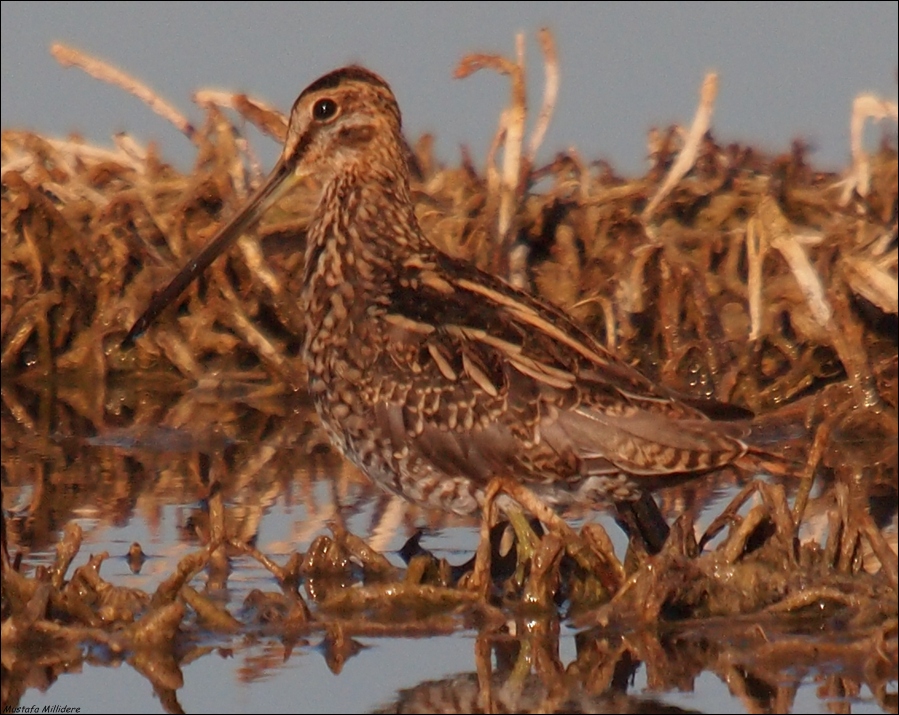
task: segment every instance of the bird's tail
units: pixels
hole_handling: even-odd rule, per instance
[[[814,394],[786,405],[751,420],[747,435],[743,438],[748,447],[747,453],[740,464],[745,468],[765,471],[776,476],[800,476],[808,464],[816,430],[816,403]]]

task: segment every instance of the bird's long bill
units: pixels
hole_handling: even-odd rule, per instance
[[[127,346],[140,336],[167,306],[179,297],[186,288],[222,253],[243,234],[254,227],[267,210],[298,184],[303,177],[282,157],[262,185],[247,201],[244,205],[215,235],[199,254],[189,261],[164,289],[155,293],[149,305],[133,325],[121,345]]]

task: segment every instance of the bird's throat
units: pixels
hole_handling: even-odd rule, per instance
[[[333,376],[335,355],[347,353],[347,345],[364,343],[360,336],[387,300],[396,268],[403,256],[419,244],[420,235],[406,187],[375,180],[360,182],[349,175],[336,179],[324,188],[322,198],[308,229],[303,284],[301,299],[305,316],[304,356],[313,386],[316,376],[329,383]],[[398,194],[405,200],[387,199]]]

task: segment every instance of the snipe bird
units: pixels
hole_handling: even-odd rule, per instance
[[[414,503],[467,515],[477,511],[493,476],[514,477],[554,507],[593,502],[632,502],[661,480],[700,473],[751,458],[752,450],[742,438],[748,422],[712,419],[688,400],[677,397],[619,359],[557,309],[462,260],[443,254],[424,236],[415,215],[400,110],[390,86],[378,75],[358,65],[328,73],[307,87],[293,105],[284,149],[268,179],[204,249],[153,301],[128,334],[132,340],[231,242],[256,225],[261,215],[306,178],[315,177],[322,187],[320,200],[308,227],[301,297],[305,312],[304,359],[314,403],[333,444],[376,483]]]

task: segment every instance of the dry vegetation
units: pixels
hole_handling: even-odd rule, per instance
[[[781,484],[751,483],[703,535],[695,535],[692,508],[677,521],[664,551],[650,558],[635,548],[622,564],[598,523],[576,532],[523,493],[516,496],[543,520],[545,533],[522,573],[507,564],[505,530],[485,524],[475,565],[453,567],[410,542],[401,570],[338,524],[282,566],[254,549],[249,538],[263,513],[237,519],[227,513],[236,501],[295,483],[298,460],[308,464],[295,488],[306,498],[316,475],[339,472],[338,491],[358,480],[327,448],[301,393],[302,306],[296,303],[306,224],[316,191],[296,197],[213,266],[133,348],[119,343],[150,298],[244,199],[260,175],[232,110],[278,140],[284,135],[285,116],[245,96],[198,92],[206,121],[196,128],[128,76],[111,77],[175,121],[197,147],[195,169],[185,176],[129,137],[117,136],[113,149],[8,130],[2,136],[2,397],[3,489],[33,485],[28,507],[3,516],[3,706],[16,705],[39,669],[56,675],[84,657],[85,642],[128,656],[174,711],[183,660],[201,655],[200,633],[273,633],[290,643],[311,632],[324,633],[328,663],[338,671],[361,634],[442,633],[469,626],[480,630],[469,702],[513,709],[628,708],[621,685],[641,660],[657,689],[680,687],[705,669],[717,673],[754,708],[781,711],[791,705],[780,664],[811,669],[824,658],[842,673],[822,679],[822,696],[855,694],[865,683],[886,711],[896,712],[897,624],[897,571],[895,519],[897,487],[897,152],[894,132],[869,157],[854,140],[853,165],[840,175],[814,170],[801,143],[777,157],[740,144],[720,145],[708,130],[717,79],[707,77],[692,130],[674,127],[652,133],[650,168],[642,178],[621,178],[604,162],[587,162],[571,150],[538,167],[533,160],[553,109],[558,73],[551,37],[542,34],[548,82],[535,133],[526,139],[523,57],[467,56],[459,76],[487,67],[510,75],[513,94],[484,171],[466,156],[459,167],[440,166],[425,136],[413,146],[419,219],[433,242],[553,301],[649,375],[683,392],[735,403],[762,414],[791,414],[812,437],[799,446],[805,463]],[[157,492],[207,498],[193,537],[201,542],[153,594],[117,586],[99,576],[103,553],[67,575],[82,540],[72,512],[85,501],[107,505],[110,520],[131,519],[138,498]],[[227,582],[226,556],[258,560],[283,587],[275,593],[252,592],[237,617],[191,585],[200,572]],[[442,686],[461,712],[470,707],[464,681],[405,692],[397,708],[436,702]],[[559,616],[570,617],[580,629],[578,659],[563,669],[557,655]],[[854,138],[867,117],[895,117],[896,106],[862,95],[853,110]],[[500,690],[526,649],[534,671],[530,689]],[[53,565],[32,570],[16,551],[58,542]],[[543,615],[542,626],[512,637],[507,622],[523,612]],[[110,78],[111,70],[59,47],[59,58]],[[799,538],[813,517],[826,525],[812,537]],[[698,504],[705,486],[689,492]]]

